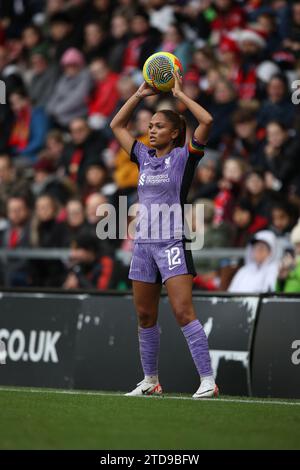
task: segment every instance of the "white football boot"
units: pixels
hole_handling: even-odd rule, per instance
[[[204,377],[201,381],[201,382],[200,386],[193,396],[193,398],[197,399],[206,398],[214,398],[218,397],[219,393],[219,391],[218,387],[215,383],[214,379],[211,377]]]
[[[159,382],[152,383],[144,379],[139,383],[138,383],[136,388],[132,391],[128,393],[125,394],[125,396],[161,396],[162,394],[162,388]]]

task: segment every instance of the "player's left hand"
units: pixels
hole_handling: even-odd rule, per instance
[[[183,82],[182,77],[177,70],[173,72],[174,79],[175,81],[173,89],[172,87],[172,92],[174,97],[179,98],[180,94],[181,93],[182,93]]]

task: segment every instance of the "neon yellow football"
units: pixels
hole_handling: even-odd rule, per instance
[[[182,76],[183,69],[181,64],[178,58],[173,54],[161,51],[163,52],[158,52],[150,56],[146,61],[143,67],[143,75],[144,79],[151,87],[162,92],[169,92],[174,86],[174,78],[172,74],[174,71],[178,71]]]

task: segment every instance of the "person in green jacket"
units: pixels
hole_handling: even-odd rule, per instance
[[[291,233],[291,242],[294,248],[290,250],[286,250],[282,260],[277,281],[276,292],[289,293],[300,293],[300,218],[297,224],[293,229]]]

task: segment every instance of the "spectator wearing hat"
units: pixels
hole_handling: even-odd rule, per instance
[[[58,78],[58,69],[55,64],[50,64],[48,53],[47,46],[43,44],[32,49],[30,56],[30,62],[32,74],[28,87],[30,97],[34,106],[45,108],[52,95],[56,83]]]
[[[71,142],[65,146],[61,159],[58,164],[61,171],[70,178],[70,180],[80,188],[83,186],[85,179],[85,173],[88,166],[92,163],[104,161],[103,158],[103,153],[106,147],[107,141],[105,135],[100,131],[93,131],[89,126],[86,120],[82,118],[76,118],[71,121],[69,129],[71,136]]]
[[[261,32],[250,28],[248,28],[236,33],[235,36],[241,52],[241,63],[237,74],[234,80],[234,82],[238,90],[239,98],[243,100],[250,100],[256,97],[257,91],[257,75],[256,70],[263,57],[262,58],[263,51],[266,45],[266,42]]]
[[[30,99],[27,93],[24,89],[20,89],[11,93],[10,98],[9,96],[10,105],[14,114],[14,122],[10,134],[8,143],[10,151],[14,156],[15,161],[20,163],[22,165],[29,165],[37,159],[38,152],[41,150],[44,144],[49,125],[49,121],[47,116],[42,107],[33,107]]]
[[[240,64],[240,50],[238,46],[236,41],[229,36],[222,36],[220,40],[218,51],[219,58],[222,65],[222,69],[227,79],[231,81],[235,80],[238,73],[239,68]]]
[[[298,222],[291,232],[291,240],[292,246],[290,249],[286,249],[280,264],[278,277],[276,287],[276,292],[291,293],[300,293],[300,218]]]
[[[271,231],[263,230],[256,233],[247,248],[244,266],[238,270],[230,284],[228,291],[234,293],[259,293],[274,292],[276,287],[276,282],[279,266],[276,241],[276,237]]]
[[[46,110],[58,126],[66,129],[74,118],[86,116],[87,112],[86,102],[91,88],[91,79],[89,71],[85,67],[84,59],[82,54],[78,49],[70,48],[63,55],[61,61],[61,65],[63,69],[63,73],[61,77],[58,81],[54,89],[52,96],[49,101]]]

